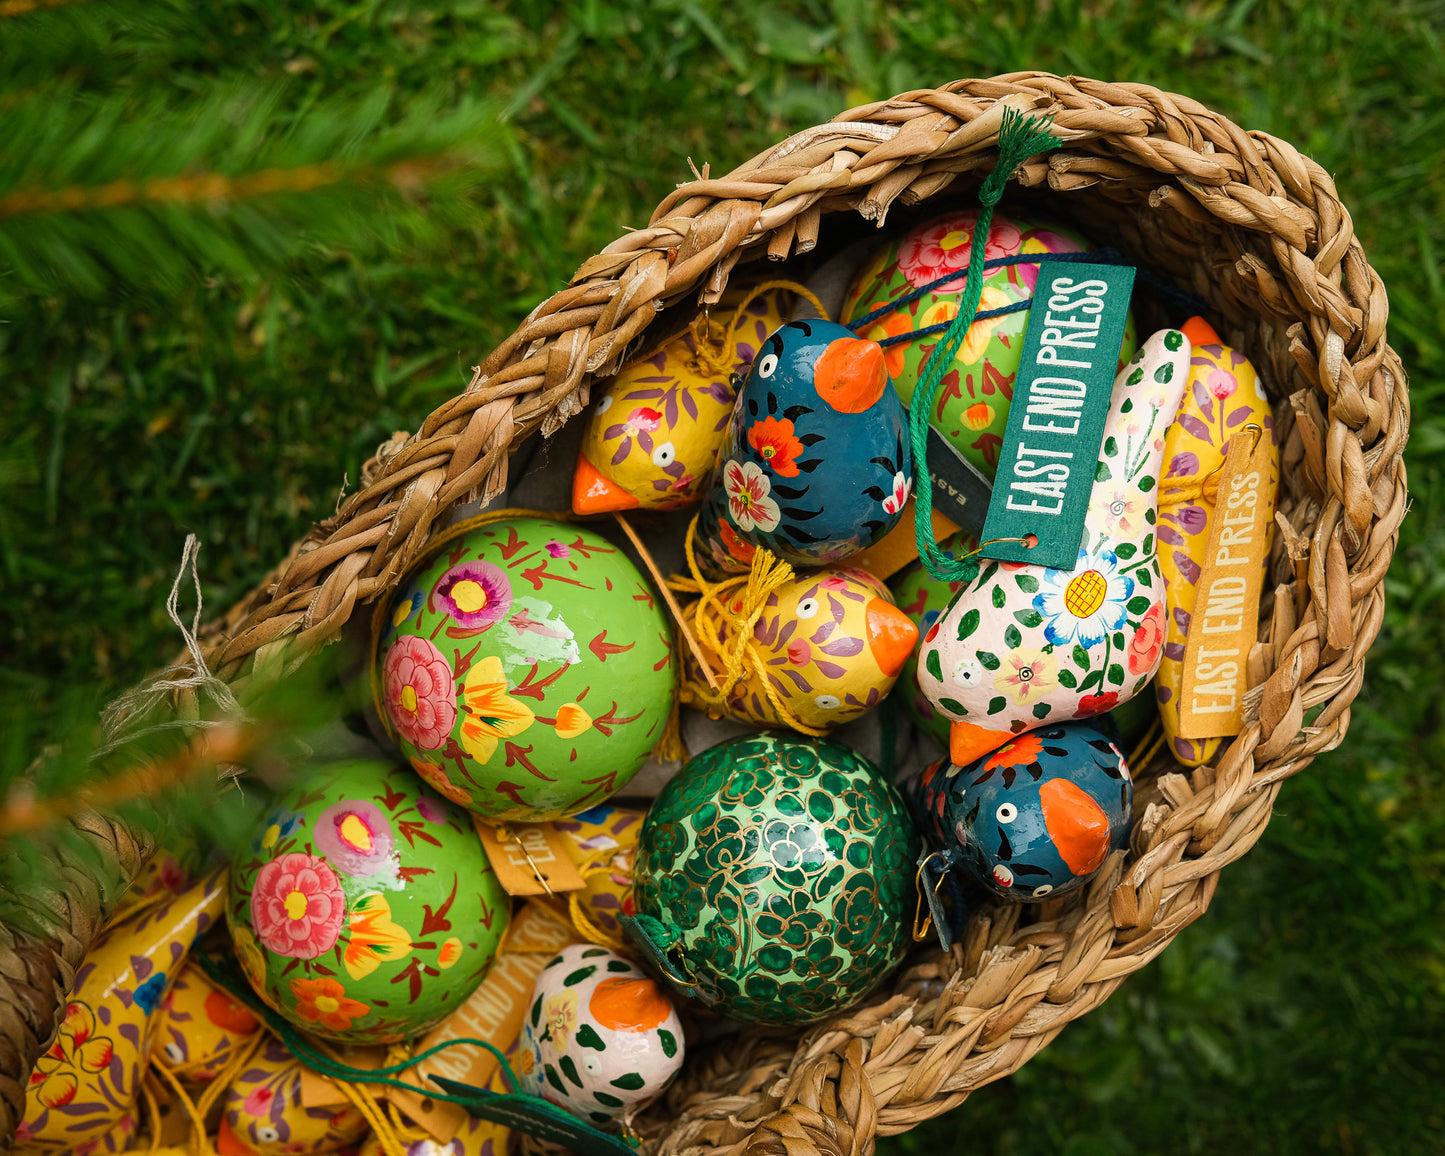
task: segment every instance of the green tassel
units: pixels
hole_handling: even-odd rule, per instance
[[[939,580],[970,582],[979,571],[976,558],[953,559],[939,549],[932,530],[933,498],[931,480],[926,464],[931,408],[946,370],[955,358],[978,311],[984,277],[985,245],[991,226],[992,213],[1015,169],[1030,157],[1062,143],[1050,129],[1052,116],[1037,122],[1009,107],[1004,113],[998,137],[999,160],[979,191],[980,212],[975,225],[967,278],[957,314],[924,366],[921,383],[915,390],[910,409],[910,435],[915,471],[915,528],[918,553],[929,573]]]

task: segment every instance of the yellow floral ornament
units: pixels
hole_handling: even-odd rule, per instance
[[[371,974],[383,960],[392,961],[402,958],[412,950],[412,941],[408,932],[393,921],[387,899],[379,892],[368,892],[355,900],[350,913],[349,940],[344,950],[343,961],[349,976],[355,980]]]
[[[468,754],[479,762],[486,763],[495,752],[499,739],[513,737],[527,730],[534,721],[534,713],[527,705],[507,695],[507,682],[500,658],[491,654],[470,668],[464,681],[463,697],[466,713],[461,728],[461,744]]]

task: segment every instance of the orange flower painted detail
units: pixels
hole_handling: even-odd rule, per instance
[[[602,980],[596,987],[590,997],[588,1006],[592,1016],[605,1027],[613,1030],[629,1032],[642,1032],[658,1026],[667,1020],[672,1011],[671,1004],[655,982],[646,978],[628,978],[619,977]]]
[[[733,558],[745,563],[750,563],[757,548],[752,544],[740,538],[727,521],[720,521],[720,532],[725,546],[729,555]]]
[[[970,326],[955,360],[967,365],[975,364],[981,359],[991,340],[995,329],[1003,318],[975,320]],[[977,312],[982,313],[1012,304],[1012,299],[1001,290],[990,286],[983,288]]]
[[[438,953],[438,966],[444,970],[453,966],[462,955],[463,945],[458,937],[452,936],[442,943]]]
[[[479,762],[487,762],[496,750],[498,739],[512,737],[525,731],[534,721],[534,713],[527,705],[507,695],[507,683],[500,657],[490,654],[470,668],[464,681],[463,700],[467,712],[461,727],[461,744],[468,754]]]
[[[330,1030],[341,1031],[349,1029],[353,1021],[368,1014],[372,1008],[362,1002],[346,997],[344,986],[334,979],[324,977],[316,979],[293,978],[290,985],[292,994],[298,1001],[297,1010],[303,1019],[311,1023],[319,1023]]]
[[[1026,765],[1035,762],[1042,750],[1042,740],[1034,733],[1024,733],[1004,744],[986,762],[985,769]]]
[[[558,710],[554,726],[557,736],[563,739],[572,739],[592,728],[593,718],[578,704],[574,702],[562,705]]]
[[[799,471],[796,461],[805,448],[802,442],[794,436],[794,425],[791,420],[775,418],[771,416],[750,426],[747,437],[749,445],[762,457],[765,463],[774,473],[784,477],[796,477]]]

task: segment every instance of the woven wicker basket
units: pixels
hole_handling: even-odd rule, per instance
[[[209,668],[239,691],[291,670],[400,579],[453,502],[501,493],[511,451],[538,431],[547,438],[585,407],[590,387],[640,348],[664,305],[689,309],[717,301],[738,261],[783,260],[929,201],[966,198],[993,163],[1003,104],[1054,116],[1062,147],[1019,168],[1009,198],[1048,198],[1048,214],[1073,220],[1210,305],[1217,329],[1256,363],[1272,394],[1283,445],[1283,522],[1259,623],[1264,659],[1243,730],[1212,767],[1184,773],[1163,754],[1139,775],[1139,808],[1131,854],[1113,857],[1086,892],[1045,907],[1043,920],[1019,927],[1017,905],[982,913],[950,955],[929,954],[862,1007],[801,1033],[758,1032],[718,1050],[697,1049],[679,1083],[640,1123],[655,1150],[855,1153],[959,1104],[973,1089],[1013,1072],[1071,1021],[1098,1005],[1208,907],[1222,867],[1245,854],[1266,827],[1280,783],[1341,742],[1383,612],[1383,582],[1407,503],[1402,453],[1410,417],[1404,374],[1386,339],[1387,301],[1327,173],[1283,141],[1238,127],[1192,100],[1145,86],[1023,72],[919,91],[853,110],[790,139],[720,178],[703,177],[667,195],[646,228],[624,235],[590,260],[486,359],[465,391],[439,407],[411,438],[394,437],[365,467],[362,487],[202,639]],[[18,1121],[26,1074],[52,1034],[73,971],[147,847],[123,827],[93,814],[79,825],[116,869],[108,880],[76,862],[66,893],[25,897],[45,935],[0,927],[0,1136],[10,1137]]]

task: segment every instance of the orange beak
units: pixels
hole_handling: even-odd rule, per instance
[[[818,395],[835,411],[843,413],[861,413],[872,407],[881,396],[888,381],[882,347],[874,341],[854,338],[838,338],[828,345],[814,366],[814,386]]]
[[[1065,863],[1075,875],[1086,875],[1097,869],[1103,862],[1109,850],[1110,834],[1108,818],[1097,802],[1069,779],[1055,778],[1043,783],[1040,794],[1045,825]]]
[[[883,673],[890,678],[896,677],[914,648],[918,638],[918,628],[905,613],[884,599],[875,597],[866,606],[866,620],[870,650]]]
[[[1193,346],[1197,347],[1205,345],[1223,345],[1222,339],[1207,321],[1198,315],[1188,319],[1180,328]]]
[[[999,747],[1015,736],[1009,730],[994,730],[974,725],[964,721],[953,721],[950,725],[950,760],[956,766],[963,768]]]
[[[605,513],[635,508],[640,504],[637,498],[601,474],[583,454],[579,453],[574,473],[572,504],[574,513],[584,515]]]

